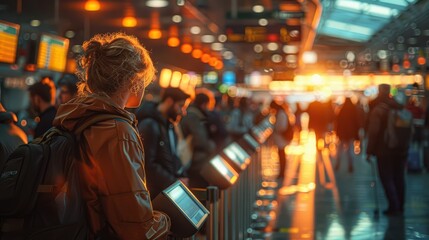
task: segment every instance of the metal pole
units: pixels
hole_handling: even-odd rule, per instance
[[[218,214],[219,216],[218,207],[219,191],[217,187],[215,186],[208,186],[207,189],[207,201],[209,206],[208,206],[210,213],[210,215],[209,220],[207,225],[208,227],[208,240],[218,240],[218,227],[219,223]]]
[[[225,237],[224,233],[225,231],[225,216],[224,212],[225,206],[225,191],[220,191],[220,195],[219,210],[219,219],[221,220],[219,224],[219,236],[221,240],[226,240]]]

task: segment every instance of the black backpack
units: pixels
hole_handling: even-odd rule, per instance
[[[79,142],[81,134],[86,128],[98,122],[113,119],[123,119],[129,122],[131,121],[117,115],[101,114],[87,120],[75,130],[76,134],[53,127],[41,137],[30,143],[19,146],[8,158],[0,168],[0,232],[5,235],[12,234],[20,239],[87,239],[89,231],[86,216],[85,205],[81,196],[77,161],[81,160]]]

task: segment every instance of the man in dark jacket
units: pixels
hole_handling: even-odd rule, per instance
[[[201,175],[200,172],[204,164],[208,162],[216,147],[214,141],[210,140],[209,134],[208,117],[207,110],[209,102],[209,96],[205,93],[202,92],[197,94],[194,101],[187,110],[187,115],[182,119],[181,124],[183,130],[183,134],[185,138],[190,134],[192,137],[192,145],[193,151],[191,165],[188,171],[189,177],[189,183],[190,187],[199,187],[203,188],[208,186],[208,184]]]
[[[40,81],[29,87],[30,99],[32,109],[37,113],[39,117],[39,121],[34,131],[34,138],[42,136],[47,130],[51,128],[57,111],[55,107],[56,88],[54,83],[50,77],[43,77]]]
[[[179,171],[181,164],[176,152],[177,138],[174,128],[174,124],[180,120],[181,116],[185,115],[188,103],[189,95],[177,88],[166,88],[161,95],[161,99],[160,103],[148,102],[143,103],[142,107],[137,111],[136,116],[139,121],[138,128],[144,142],[145,158],[145,171],[147,175],[147,180],[148,188],[151,194],[153,200],[159,193],[170,185],[179,178]]]
[[[7,158],[19,145],[27,143],[27,137],[23,130],[16,126],[17,118],[15,114],[11,112],[7,112],[4,108],[0,102],[0,167]]]
[[[405,168],[408,150],[407,146],[399,146],[394,148],[390,148],[384,137],[387,131],[389,110],[394,109],[398,110],[402,108],[402,106],[390,97],[390,85],[386,84],[379,84],[379,93],[376,99],[369,103],[370,111],[367,126],[368,130],[367,134],[368,138],[367,153],[367,160],[370,161],[370,156],[375,156],[377,160],[378,171],[381,182],[388,200],[389,206],[383,213],[386,215],[395,215],[402,214],[405,200]]]

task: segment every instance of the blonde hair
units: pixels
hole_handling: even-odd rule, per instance
[[[83,95],[91,93],[105,93],[109,96],[125,89],[131,89],[131,93],[136,93],[145,88],[153,79],[156,72],[148,52],[140,43],[136,37],[117,32],[119,33],[98,34],[89,40],[83,43],[83,47],[84,53],[78,61],[78,71],[76,73],[80,80],[78,84],[78,94]]]

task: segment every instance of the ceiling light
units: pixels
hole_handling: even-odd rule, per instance
[[[160,39],[162,36],[162,31],[161,33],[160,29],[150,29],[148,33],[148,37],[151,39]]]
[[[190,28],[190,32],[193,34],[195,34],[195,35],[200,33],[201,31],[200,27],[196,26],[194,26]]]
[[[38,20],[32,20],[30,23],[31,26],[36,27],[40,26],[41,22]]]
[[[135,17],[130,16],[128,17],[124,17],[122,20],[122,26],[125,27],[135,27],[137,25],[137,21]]]
[[[275,51],[278,50],[278,44],[273,42],[271,42],[267,44],[267,49],[271,51]]]
[[[178,23],[182,22],[182,17],[179,15],[175,15],[172,17],[172,21],[176,23]]]
[[[264,11],[264,7],[261,5],[254,5],[252,8],[252,10],[256,13],[262,13]]]
[[[192,58],[193,57],[198,59],[199,57],[200,59],[203,53],[202,50],[198,49],[194,49],[192,52],[191,56],[192,54]]]
[[[211,43],[215,41],[215,37],[212,35],[204,35],[201,37],[201,41],[205,43]]]
[[[167,44],[168,46],[172,47],[176,47],[180,45],[180,40],[176,37],[170,37],[169,39],[168,37]]]
[[[284,45],[283,48],[283,52],[287,54],[296,54],[298,52],[298,48],[297,46],[289,45]]]
[[[191,53],[193,48],[191,47],[193,46],[187,43],[183,44],[181,47],[181,51],[184,53]]]
[[[271,60],[275,63],[280,63],[282,60],[282,56],[279,54],[274,54],[273,56],[272,54]]]
[[[303,53],[302,59],[304,63],[313,64],[317,62],[317,53],[313,51],[307,51]]]
[[[160,8],[168,6],[169,2],[166,0],[147,0],[146,2],[146,6],[149,7],[156,8]]]
[[[100,8],[100,4],[98,0],[87,0],[84,7],[86,11],[98,11]]]
[[[222,34],[218,36],[218,41],[221,42],[226,42],[227,40],[227,36],[223,34]]]
[[[264,18],[262,18],[258,20],[258,24],[261,26],[267,26],[268,24],[268,20]]]
[[[75,32],[71,30],[69,30],[65,32],[65,36],[68,38],[72,38],[75,37]]]
[[[254,44],[253,50],[257,53],[261,53],[263,50],[263,46],[260,44],[256,44],[255,46]]]
[[[231,51],[225,51],[222,55],[224,59],[228,60],[232,59],[234,55],[233,54]]]
[[[211,44],[211,49],[214,51],[221,51],[223,48],[223,44],[221,43],[215,43]]]

